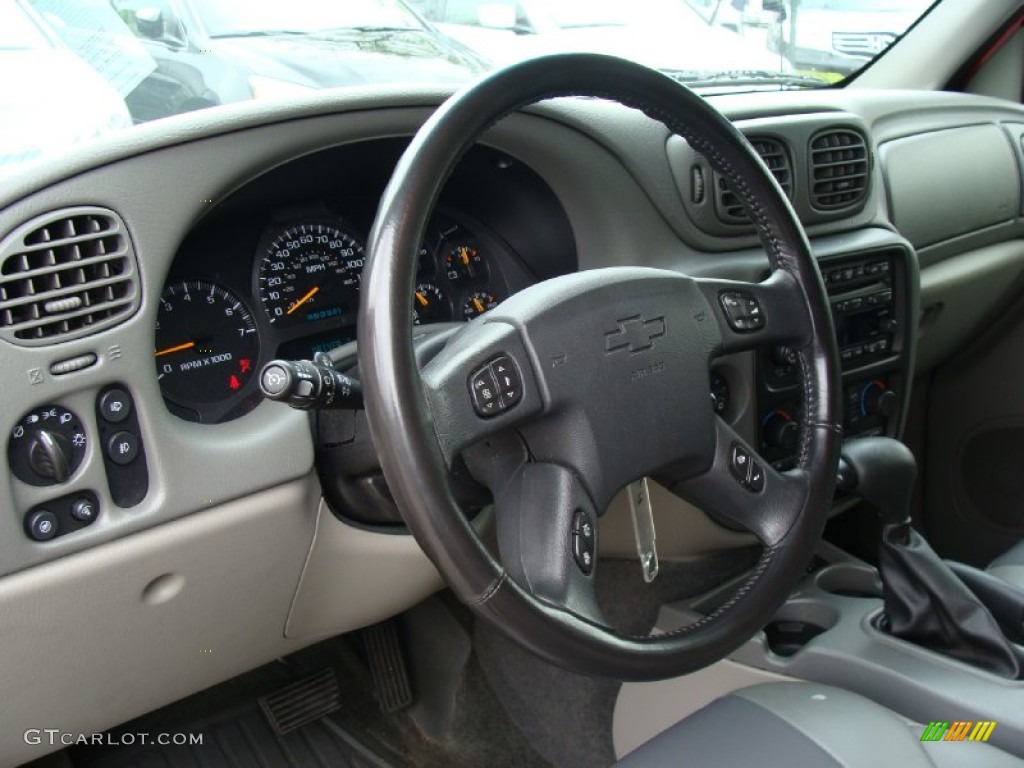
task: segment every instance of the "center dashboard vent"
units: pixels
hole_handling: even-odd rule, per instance
[[[776,139],[764,137],[749,137],[750,142],[788,197],[792,196],[793,177],[791,161],[784,144]],[[739,199],[732,190],[724,176],[716,173],[716,196],[715,200],[717,212],[721,221],[731,224],[749,224],[750,220]]]
[[[117,324],[135,312],[141,302],[135,254],[124,223],[115,212],[102,208],[79,207],[50,213],[32,220],[18,228],[0,243],[0,338],[22,346],[40,346],[83,337]]]
[[[809,164],[811,205],[818,210],[831,211],[854,207],[865,199],[867,192],[870,162],[867,144],[862,134],[851,129],[831,129],[813,136],[810,143],[810,160]]]

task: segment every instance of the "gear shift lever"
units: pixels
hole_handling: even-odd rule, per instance
[[[837,485],[844,490],[852,491],[876,508],[884,525],[910,524],[909,512],[914,480],[916,476],[916,462],[911,452],[902,442],[889,438],[863,438],[844,443]]]
[[[844,445],[837,482],[838,487],[854,493],[878,510],[882,520],[882,533],[879,554],[879,569],[883,585],[884,619],[890,634],[1011,679],[1021,678],[1022,661],[987,609],[911,526],[909,512],[916,467],[913,455],[902,443],[890,438],[871,437],[853,440]]]

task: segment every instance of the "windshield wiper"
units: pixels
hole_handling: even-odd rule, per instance
[[[210,39],[233,38],[265,37],[284,36],[305,36],[309,34],[309,31],[282,29],[274,29],[270,30],[255,30],[230,32],[210,35]]]
[[[761,70],[739,70],[710,72],[697,70],[678,70],[670,69],[661,71],[678,81],[693,88],[710,87],[779,86],[789,88],[809,88],[830,85],[826,80],[807,75],[773,72]]]
[[[413,26],[364,25],[344,27],[328,30],[318,31],[318,35],[324,32],[346,32],[350,31],[365,32],[417,32],[422,31],[422,28]]]

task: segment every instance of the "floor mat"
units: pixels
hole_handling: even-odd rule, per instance
[[[233,717],[216,722],[187,724],[181,734],[198,734],[202,739],[201,745],[126,745],[94,758],[87,757],[75,759],[74,764],[94,768],[229,768],[281,767],[310,768],[390,768],[392,764],[377,756],[332,720],[325,718],[279,738],[271,728],[259,707],[255,705]],[[112,739],[123,739],[129,734],[111,734]]]
[[[74,768],[319,768],[326,765],[341,768],[472,768],[485,765],[546,768],[547,763],[537,754],[512,723],[489,687],[474,653],[457,676],[448,724],[443,733],[425,732],[412,709],[385,715],[377,701],[373,680],[358,633],[320,643],[151,713],[108,732],[109,745],[70,748],[68,754]],[[341,687],[337,711],[283,736],[276,735],[260,705],[260,700],[330,669]],[[202,745],[166,746],[140,744],[136,733],[159,734],[202,734]],[[408,637],[405,644],[423,643],[423,638]]]

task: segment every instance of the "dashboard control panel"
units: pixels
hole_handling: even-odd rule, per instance
[[[910,327],[908,288],[909,261],[911,254],[901,246],[891,246],[872,251],[831,257],[821,261],[822,275],[829,298],[840,357],[844,439],[873,435],[896,436],[901,420],[909,364],[907,331]],[[796,352],[783,346],[759,353],[759,412],[758,439],[760,453],[777,468],[784,469],[793,465],[803,408],[797,388]]]

